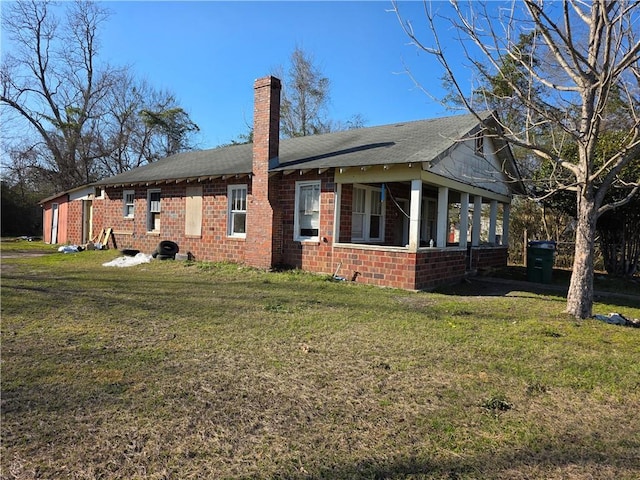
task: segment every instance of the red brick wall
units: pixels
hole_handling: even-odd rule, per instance
[[[310,172],[303,175],[294,174],[280,177],[278,183],[272,183],[272,188],[276,188],[280,207],[277,211],[282,229],[273,231],[275,236],[273,258],[287,265],[318,273],[333,274],[340,263],[339,275],[351,280],[357,271],[356,281],[376,285],[410,289],[428,289],[446,283],[455,283],[463,278],[468,264],[475,270],[506,265],[507,251],[506,247],[480,247],[472,249],[423,249],[416,253],[393,249],[377,250],[373,247],[333,246],[334,198],[334,175],[328,171],[321,174]],[[123,218],[122,188],[108,189],[106,200],[94,200],[94,231],[111,226],[114,230],[119,248],[135,248],[151,254],[160,240],[174,240],[180,247],[181,253],[191,252],[197,260],[246,262],[247,241],[227,236],[227,188],[229,184],[247,184],[248,178],[231,181],[219,180],[203,183],[203,215],[202,236],[188,239],[184,234],[185,222],[185,192],[187,184],[161,185],[161,230],[159,235],[147,233],[147,188],[135,188],[135,219]],[[295,185],[297,181],[319,180],[321,181],[320,218],[320,240],[316,242],[294,242]],[[350,232],[349,207],[351,203],[351,187],[345,184],[342,189],[342,206],[341,229]],[[348,241],[350,236],[342,231],[342,239]],[[467,253],[472,252],[471,263]]]
[[[500,246],[481,246],[472,248],[469,251],[470,258],[469,261],[471,270],[476,271],[480,271],[495,268],[507,267],[508,247]]]
[[[464,278],[466,267],[466,251],[463,249],[447,249],[441,250],[437,249],[435,250],[423,250],[419,252],[417,256],[416,275],[416,289],[429,289],[439,285],[456,283]]]
[[[329,273],[335,268],[331,256],[333,239],[334,209],[334,190],[333,173],[327,172],[320,174],[309,172],[303,175],[294,174],[285,176],[280,180],[279,196],[282,209],[282,263],[291,266],[314,272]],[[319,241],[315,242],[309,241],[302,242],[294,241],[295,199],[295,186],[297,181],[312,181],[321,180],[320,207],[320,220]]]
[[[93,199],[92,224],[92,235],[94,238],[97,237],[101,230],[105,225],[104,219],[105,211],[106,200],[101,198]]]
[[[245,238],[227,237],[227,187],[231,184],[246,184],[250,181],[246,178],[225,181],[219,180],[200,184],[203,188],[202,235],[186,237],[185,228],[186,187],[193,184],[161,185],[152,187],[118,188],[107,188],[105,200],[94,201],[94,232],[99,232],[101,228],[112,227],[118,249],[128,248],[137,249],[146,253],[152,253],[161,240],[170,240],[178,243],[181,253],[190,252],[197,260],[245,262]],[[151,188],[161,188],[160,233],[147,232],[147,191]],[[123,190],[135,190],[134,218],[130,219],[123,216]]]
[[[346,243],[351,242],[352,222],[351,216],[353,201],[353,184],[343,184],[341,188],[340,223],[339,238],[339,242]]]
[[[83,200],[75,200],[73,201],[67,202],[67,237],[66,239],[67,243],[78,245],[82,243],[82,234],[83,212]]]
[[[342,246],[334,247],[333,260],[336,266],[341,265],[337,275],[347,279],[369,284],[407,289],[416,289],[414,264],[416,260],[416,254],[402,251],[384,251],[367,248],[358,248]]]
[[[461,280],[465,274],[466,251],[462,250],[432,250],[413,253],[404,251],[382,250],[374,250],[370,248],[339,246],[334,249],[333,259],[337,265],[341,263],[338,275],[347,279],[369,284],[407,289],[428,289],[443,284],[454,283]]]

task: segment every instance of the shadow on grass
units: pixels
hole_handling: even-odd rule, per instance
[[[522,284],[479,277],[475,277],[456,284],[439,287],[434,290],[435,293],[454,296],[474,296],[501,297],[505,296],[530,298],[541,296],[550,296],[553,298],[540,298],[556,301],[563,301],[566,297],[566,290],[561,290],[557,288],[545,288],[535,284]]]
[[[635,473],[640,471],[640,458],[632,453],[640,447],[640,440],[624,446],[627,454],[622,454],[618,445],[607,445],[590,436],[577,438],[575,432],[565,431],[552,438],[536,441],[534,445],[504,446],[500,449],[481,453],[461,455],[456,459],[403,458],[378,460],[370,459],[351,465],[328,467],[321,468],[318,472],[280,476],[276,477],[305,480],[350,479],[405,479],[409,478],[440,479],[513,478],[544,478],[548,475],[554,478],[611,478],[616,477],[615,471],[619,470],[624,478],[631,478]],[[568,476],[562,475],[563,470]]]
[[[527,281],[526,267],[512,266],[494,273],[491,277],[478,276],[467,279],[457,284],[440,287],[433,291],[444,295],[461,296],[514,297],[530,298],[535,296],[541,300],[550,301],[566,301],[571,272],[563,270],[554,269],[551,283],[547,284]],[[594,302],[614,308],[619,307],[640,308],[640,291],[636,281],[616,278],[609,279],[606,275],[599,275],[594,281]]]

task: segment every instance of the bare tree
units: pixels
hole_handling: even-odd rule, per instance
[[[330,81],[315,63],[312,54],[305,51],[300,47],[296,47],[290,57],[287,71],[281,66],[272,69],[272,75],[282,80],[280,123],[282,136],[289,138],[312,135],[361,128],[366,124],[365,118],[360,114],[354,114],[345,121],[330,119],[327,114],[330,98]],[[247,131],[238,135],[225,145],[253,143],[253,126],[246,122]]]
[[[99,72],[94,63],[98,46],[96,42],[97,29],[106,18],[106,12],[92,3],[75,3],[70,9],[68,21],[61,25],[52,13],[48,2],[31,1],[11,3],[8,14],[3,18],[3,25],[17,45],[17,55],[5,57],[2,67],[2,89],[0,101],[14,110],[37,134],[40,140],[33,148],[39,151],[41,161],[59,174],[60,187],[75,186],[92,180],[92,162],[96,153],[85,140],[92,135],[96,117],[100,115],[99,105],[113,81],[114,71],[107,68]]]
[[[472,112],[508,102],[517,104],[522,110],[516,123],[506,114],[499,129],[488,129],[492,134],[503,137],[513,145],[525,149],[550,167],[549,180],[553,181],[553,191],[573,191],[576,208],[576,230],[574,264],[567,300],[567,312],[579,318],[591,317],[593,301],[594,251],[597,218],[603,214],[629,202],[640,190],[640,178],[623,182],[620,177],[624,169],[637,160],[640,152],[640,44],[639,39],[640,3],[634,0],[611,1],[607,0],[548,2],[541,0],[523,0],[522,2],[496,3],[468,2],[465,6],[452,1],[453,17],[441,18],[425,2],[425,17],[433,36],[430,44],[415,33],[410,22],[404,20],[396,3],[395,10],[407,35],[418,48],[433,55],[438,61],[465,108]],[[451,25],[455,32],[472,70],[480,82],[489,83],[499,80],[502,84],[502,90],[485,90],[485,102],[477,102],[477,96],[469,93],[455,71],[460,58],[449,58],[443,46],[441,29]],[[618,107],[630,120],[619,148],[602,159],[596,155],[596,145],[605,128],[607,109],[615,97],[622,102]],[[604,196],[613,188],[626,192],[618,200],[607,202]],[[571,143],[577,150],[577,157],[567,157],[565,147]],[[502,67],[509,63],[520,73],[516,76]],[[527,50],[523,50],[522,33],[528,35]]]
[[[103,176],[117,173],[190,147],[190,133],[198,129],[184,110],[178,106],[174,95],[167,92],[157,92],[144,82],[137,81],[127,68],[115,68],[98,62],[99,44],[99,27],[108,19],[108,12],[93,1],[83,1],[57,6],[50,1],[22,0],[4,6],[3,25],[15,48],[3,58],[0,74],[0,104],[5,132],[9,131],[11,144],[2,146],[8,151],[18,152],[9,158],[28,158],[29,170],[58,191],[95,181]],[[13,169],[23,167],[23,163],[11,165]]]
[[[289,69],[285,73],[281,67],[277,68],[274,74],[283,79],[283,84],[281,104],[281,124],[282,134],[286,137],[294,137],[311,135],[330,131],[330,124],[325,115],[330,97],[330,82],[328,78],[324,77],[319,67],[315,65],[313,56],[300,47],[296,47],[290,57]]]
[[[192,148],[190,132],[200,131],[198,126],[190,120],[189,116],[178,104],[174,95],[169,92],[155,90],[146,81],[138,81],[128,72],[123,72],[104,104],[105,111],[99,135],[96,140],[100,142],[100,147],[105,155],[99,160],[101,175],[114,175],[170,155]]]

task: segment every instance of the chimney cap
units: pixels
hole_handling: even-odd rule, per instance
[[[261,78],[259,78],[254,81],[254,88],[259,88],[271,85],[276,88],[281,88],[281,81],[277,77],[269,75]]]

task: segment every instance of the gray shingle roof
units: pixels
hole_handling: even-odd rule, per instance
[[[460,139],[469,134],[479,123],[475,115],[461,115],[336,132],[327,134],[286,139],[280,141],[279,165],[271,171],[283,171],[297,169],[316,169],[402,163],[416,163],[432,160],[443,154]],[[228,146],[207,150],[184,152],[97,182],[98,185],[111,185],[243,174],[252,173],[252,144]],[[480,115],[483,120],[491,116],[491,112],[484,112]]]

